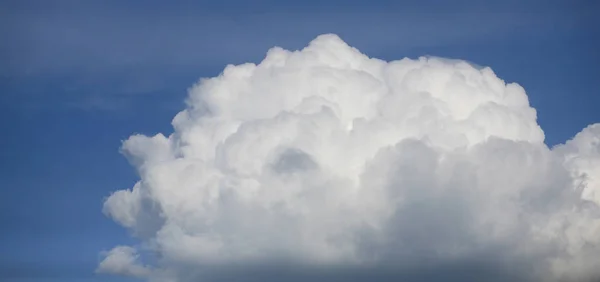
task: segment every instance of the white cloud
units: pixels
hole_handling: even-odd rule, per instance
[[[96,271],[100,273],[107,273],[142,278],[148,276],[150,269],[138,263],[139,256],[134,248],[126,246],[117,246],[105,254],[105,257],[98,267]]]
[[[533,275],[534,279],[583,278],[600,274],[595,267],[600,264],[600,125],[591,125],[566,144],[550,149],[544,143],[544,134],[522,86],[500,80],[490,68],[476,68],[467,62],[434,58],[405,59],[389,62],[367,57],[332,34],[319,36],[300,52],[273,47],[260,64],[228,65],[219,77],[202,80],[189,91],[188,107],[173,119],[173,135],[133,136],[124,143],[123,151],[138,170],[141,180],[130,190],[117,191],[106,200],[104,212],[132,231],[160,257],[151,272],[178,281],[189,281],[196,268],[258,265],[284,261],[297,265],[317,267],[417,267],[428,263],[451,264],[457,261],[488,260],[513,270],[520,266],[523,277]],[[113,255],[100,264],[109,264]]]

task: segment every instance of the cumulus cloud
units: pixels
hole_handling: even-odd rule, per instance
[[[134,248],[127,246],[117,246],[110,251],[104,254],[105,257],[96,270],[99,273],[105,273],[136,277],[140,278],[148,276],[150,270],[146,267],[140,264],[138,260],[139,256]]]
[[[118,246],[99,266],[114,273],[139,273],[159,281],[189,281],[238,273],[259,273],[300,278],[331,274],[344,281],[392,278],[462,281],[470,279],[573,280],[597,277],[600,261],[600,124],[591,125],[565,144],[549,149],[524,89],[516,83],[506,83],[487,67],[476,67],[464,61],[427,57],[387,62],[366,56],[331,33],[316,37],[305,49],[294,51],[273,47],[259,64],[228,65],[218,77],[204,79],[190,89],[187,107],[173,119],[174,134],[152,136],[134,135],[124,142],[122,149],[141,177],[132,189],[114,192],[106,201],[103,212],[128,229],[158,258],[152,266],[138,268],[131,258],[135,250]],[[244,275],[236,279],[252,281],[260,276]]]

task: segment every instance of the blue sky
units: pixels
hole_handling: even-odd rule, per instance
[[[504,81],[520,83],[526,90],[550,145],[563,142],[589,124],[600,121],[600,95],[596,80],[600,72],[600,21],[596,14],[600,6],[594,1],[335,1],[321,2],[247,1],[182,1],[172,4],[162,1],[64,1],[0,1],[0,128],[2,132],[0,174],[1,187],[0,208],[0,280],[17,281],[120,281],[112,277],[95,277],[93,271],[99,261],[99,251],[133,242],[126,232],[101,213],[103,200],[112,191],[130,187],[137,181],[134,171],[118,151],[121,141],[135,133],[170,133],[170,120],[182,108],[187,88],[201,77],[217,75],[226,64],[260,60],[269,48],[276,45],[292,49],[301,48],[319,34],[332,32],[370,56],[389,60],[429,55],[462,59],[491,67]]]

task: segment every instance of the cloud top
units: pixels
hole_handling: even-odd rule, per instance
[[[294,51],[273,47],[259,64],[228,65],[218,77],[204,79],[190,89],[187,107],[173,119],[173,135],[133,136],[124,142],[122,150],[139,172],[140,180],[132,189],[117,191],[106,200],[103,212],[138,236],[143,248],[159,258],[152,267],[134,264],[132,247],[116,247],[100,265],[100,269],[113,269],[114,273],[148,276],[167,281],[187,281],[205,275],[189,269],[272,265],[282,263],[311,268],[417,268],[433,265],[448,265],[468,261],[489,261],[498,269],[518,269],[522,279],[575,279],[592,277],[600,273],[593,267],[600,264],[600,124],[591,125],[565,144],[549,149],[544,143],[544,134],[522,86],[502,81],[489,67],[476,67],[464,61],[429,57],[388,62],[366,56],[331,33],[316,37],[305,49]],[[119,269],[116,262],[136,267]]]

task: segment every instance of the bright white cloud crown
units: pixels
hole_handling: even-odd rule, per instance
[[[600,262],[600,124],[591,125],[565,144],[551,149],[544,144],[544,134],[522,86],[499,79],[490,68],[477,68],[463,61],[434,58],[405,59],[389,62],[367,57],[332,34],[318,36],[305,48],[296,52],[273,47],[260,64],[228,65],[220,76],[202,80],[189,91],[188,106],[173,119],[174,133],[167,137],[134,135],[124,142],[122,150],[139,172],[140,180],[132,189],[114,192],[104,203],[104,212],[140,238],[139,250],[155,258],[151,265],[141,265],[136,249],[120,246],[107,254],[98,271],[175,281],[186,281],[185,266],[240,265],[285,260],[299,265],[344,266],[410,265],[424,261],[449,261],[467,259],[483,254],[502,260],[527,261],[525,273],[541,279],[573,279],[597,275]]]

